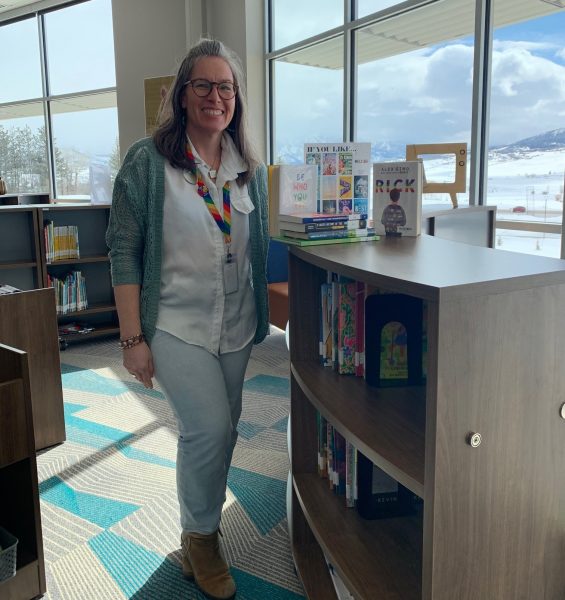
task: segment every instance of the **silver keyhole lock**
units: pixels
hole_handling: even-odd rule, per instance
[[[474,448],[478,447],[481,443],[482,439],[480,433],[472,432],[468,434],[467,439],[468,444],[473,448]]]

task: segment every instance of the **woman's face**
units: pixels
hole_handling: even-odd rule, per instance
[[[235,109],[235,97],[227,100],[220,97],[217,86],[213,86],[209,95],[205,97],[197,96],[192,85],[186,85],[182,101],[182,105],[186,112],[187,122],[187,130],[190,136],[207,135],[223,132],[228,126],[232,119]],[[220,57],[202,57],[195,65],[190,75],[190,80],[204,79],[214,83],[225,82],[234,83],[234,78],[228,63]]]

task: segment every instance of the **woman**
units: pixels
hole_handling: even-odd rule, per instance
[[[244,376],[253,343],[261,343],[268,331],[266,264],[268,245],[268,225],[266,169],[255,156],[248,136],[242,71],[237,57],[220,42],[204,39],[187,52],[164,103],[160,124],[153,136],[135,143],[129,150],[115,182],[107,236],[123,354],[123,364],[134,377],[150,389],[155,376],[175,412],[178,421],[177,482],[182,531],[181,539],[184,575],[193,579],[207,596],[218,599],[232,598],[236,587],[219,549],[218,529],[241,408]]]

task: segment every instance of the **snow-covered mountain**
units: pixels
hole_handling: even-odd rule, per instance
[[[529,153],[537,156],[543,152],[549,152],[553,154],[561,152],[565,153],[565,128],[549,131],[505,145],[491,147],[489,151],[491,160],[502,162],[519,159],[528,158]],[[405,144],[390,142],[377,142],[372,145],[371,160],[375,162],[397,160],[403,160],[405,156]],[[303,145],[289,145],[280,149],[276,162],[292,164],[303,162]],[[326,142],[329,140],[321,140]]]
[[[519,153],[536,151],[546,151],[565,150],[565,128],[553,130],[527,138],[518,141],[511,144],[491,148],[491,151],[499,154],[512,153]]]

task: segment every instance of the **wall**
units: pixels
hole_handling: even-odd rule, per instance
[[[121,155],[123,156],[132,143],[145,136],[144,78],[174,74],[186,51],[187,27],[185,8],[185,0],[168,0],[164,3],[153,0],[112,0],[116,70],[117,104]]]
[[[260,154],[265,161],[266,157],[266,92],[264,54],[264,0],[210,0],[206,5],[206,23],[209,34],[213,37],[221,40],[239,55],[247,75],[247,90],[249,113],[249,123]]]

